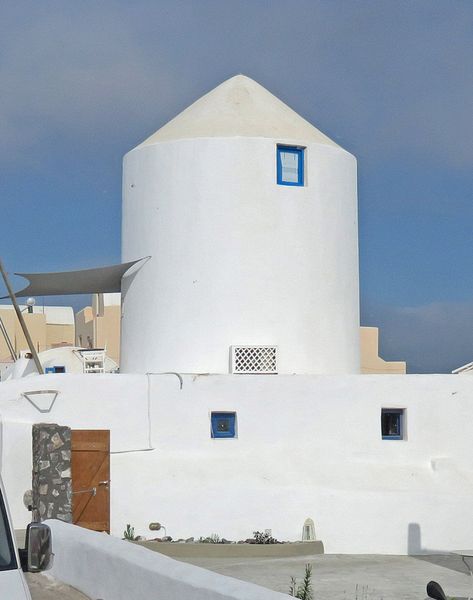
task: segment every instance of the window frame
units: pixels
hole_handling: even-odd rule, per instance
[[[212,439],[233,439],[237,438],[237,413],[234,411],[211,411],[210,416],[210,431]],[[216,424],[217,420],[223,418],[230,418],[230,427],[228,432],[224,432],[216,430]]]
[[[406,439],[405,432],[405,408],[381,408],[381,436],[382,440],[395,440],[397,441]],[[399,422],[399,434],[389,434],[387,435],[383,434],[383,415],[386,414],[397,415]]]
[[[277,184],[280,185],[295,187],[303,187],[305,184],[305,148],[300,146],[294,146],[281,144],[277,144],[276,148],[277,152]],[[298,155],[298,181],[294,182],[284,181],[282,177],[283,168],[282,167],[281,152],[289,152]]]

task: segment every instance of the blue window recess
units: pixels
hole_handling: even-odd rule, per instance
[[[53,367],[47,367],[45,368],[45,372],[46,374],[51,373],[66,373],[65,366],[55,366]]]
[[[383,440],[400,440],[404,439],[404,409],[381,409],[381,431]]]
[[[277,184],[291,186],[304,186],[304,149],[299,147],[277,145]]]
[[[211,438],[236,438],[236,413],[232,412],[211,412]]]

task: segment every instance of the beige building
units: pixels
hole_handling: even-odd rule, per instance
[[[120,355],[120,330],[121,308],[121,293],[109,293],[107,294],[94,294],[92,298],[92,305],[84,308],[76,314],[76,345],[83,348],[101,348],[105,349],[107,355],[119,365]]]
[[[379,329],[376,327],[360,327],[360,338],[361,374],[406,374],[406,362],[402,361],[386,361],[378,356],[379,348]]]
[[[72,346],[75,342],[75,332],[74,315],[72,307],[52,306],[34,306],[32,314],[28,312],[28,307],[20,305],[23,315],[35,348],[39,352],[63,346]],[[0,318],[3,324],[3,328],[7,335],[14,353],[17,358],[21,352],[29,349],[12,304],[0,305]],[[0,362],[7,363],[13,361],[5,335],[0,334]]]

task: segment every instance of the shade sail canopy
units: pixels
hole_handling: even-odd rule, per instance
[[[143,259],[110,266],[84,270],[62,272],[42,273],[14,273],[29,280],[29,286],[15,293],[15,297],[86,294],[98,293],[121,292],[121,279],[127,271]]]

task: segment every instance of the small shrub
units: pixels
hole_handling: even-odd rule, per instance
[[[289,595],[293,597],[296,597],[297,591],[297,582],[295,578],[296,577],[291,576],[289,591]]]
[[[268,533],[263,533],[258,531],[254,531],[253,533],[254,539],[256,544],[277,544],[278,540],[274,538]]]
[[[123,533],[123,539],[133,541],[137,540],[137,536],[135,536],[135,532],[134,527],[133,527],[129,524],[127,524],[125,529]]]
[[[298,587],[295,577],[291,577],[289,592],[289,595],[297,598],[300,600],[313,600],[312,579],[312,567],[310,564],[306,564],[305,568],[305,572],[303,580]]]
[[[221,543],[221,539],[219,535],[215,533],[213,533],[209,536],[204,538],[205,537],[200,537],[198,541],[199,543],[203,543],[216,544]]]

